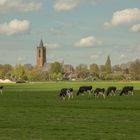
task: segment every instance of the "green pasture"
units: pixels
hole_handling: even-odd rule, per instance
[[[46,82],[42,83],[36,83],[14,84],[2,84],[5,88],[3,94],[4,95],[0,95],[0,140],[140,140],[140,82]],[[76,97],[75,95],[73,100],[60,100],[58,96],[60,89],[64,87],[72,87],[76,94],[78,87],[83,85],[92,85],[93,88],[100,87],[116,86],[118,88],[116,97],[108,97],[105,99],[102,98],[96,99],[92,96],[90,98],[88,95]],[[122,87],[128,85],[134,86],[135,90],[135,96],[119,96],[119,93]]]

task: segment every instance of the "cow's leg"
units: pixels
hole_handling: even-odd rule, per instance
[[[97,98],[97,94],[96,93],[94,94],[95,98]]]
[[[71,96],[69,92],[68,96],[68,100],[69,100]]]
[[[132,95],[134,95],[134,91],[132,91]]]
[[[97,91],[96,96],[96,98],[99,98],[99,93]]]
[[[80,93],[82,94],[81,95],[83,96],[87,93],[84,91]]]
[[[126,94],[127,97],[129,95],[129,91],[127,91]]]
[[[91,95],[91,91],[88,91],[89,97]]]
[[[97,97],[97,93],[94,93],[94,97],[96,98]]]
[[[63,95],[62,99],[65,100],[65,97]]]
[[[71,92],[71,99],[73,99],[73,92]]]
[[[104,96],[103,92],[99,92],[99,96],[103,96],[104,98]]]
[[[112,91],[112,92],[115,97],[115,91]]]
[[[116,96],[116,91],[114,91],[114,96]]]
[[[2,89],[0,91],[2,96]]]
[[[90,91],[88,91],[88,95],[90,96]]]
[[[102,93],[103,98],[105,99],[105,95],[106,94]]]

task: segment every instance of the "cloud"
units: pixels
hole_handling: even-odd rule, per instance
[[[25,55],[24,57],[19,56],[17,59],[18,62],[25,61],[26,59]]]
[[[132,8],[134,9],[126,9],[119,11],[118,11],[114,13],[113,14],[112,19],[109,21],[104,23],[104,27],[107,28],[114,27],[122,24],[129,23],[133,21],[138,20],[140,19],[140,9],[136,8]]]
[[[10,35],[19,34],[29,33],[30,27],[30,22],[27,20],[19,20],[15,19],[13,20],[8,23],[7,22],[2,24],[0,24],[0,34]]]
[[[78,47],[85,47],[98,46],[102,44],[101,41],[97,40],[94,36],[87,36],[89,37],[81,38],[79,42],[75,43],[75,46]]]
[[[45,47],[48,49],[55,49],[62,48],[62,46],[58,44],[47,44],[49,43],[45,44]]]
[[[99,54],[95,54],[91,56],[92,61],[93,60],[97,60],[100,56]]]
[[[80,1],[78,0],[56,0],[54,5],[54,9],[58,11],[66,11],[70,10],[74,8],[78,5],[79,5]]]
[[[79,6],[81,4],[86,3],[90,3],[90,4],[95,2],[95,0],[55,0],[54,7],[55,10],[60,11],[68,11],[74,9],[74,8]]]
[[[94,54],[90,56],[91,61],[92,60],[96,60],[101,57],[101,55],[104,53],[100,51],[98,52],[97,52]]]
[[[125,54],[121,54],[120,57],[120,59],[125,59],[126,57],[126,55]]]
[[[133,32],[140,32],[140,24],[136,24],[132,26],[130,30]]]
[[[36,2],[32,0],[31,2],[21,2],[24,0],[0,0],[0,11],[4,12],[11,11],[24,11],[22,12],[36,11],[40,10],[42,7],[42,3],[40,2]]]
[[[56,28],[51,28],[50,27],[49,32],[54,35],[59,35],[57,36],[61,35],[65,35],[64,34],[60,29]]]

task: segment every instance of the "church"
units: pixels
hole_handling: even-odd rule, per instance
[[[45,67],[46,61],[46,47],[44,45],[42,40],[41,39],[39,46],[37,47],[37,51],[36,62],[37,68],[42,69],[43,69],[44,65]]]

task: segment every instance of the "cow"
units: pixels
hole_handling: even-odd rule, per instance
[[[94,92],[94,96],[98,98],[98,97],[103,96],[104,100],[105,98],[105,89],[103,88],[96,88]]]
[[[132,86],[125,86],[124,88],[123,86],[122,92],[121,90],[120,96],[122,96],[122,94],[128,95],[130,92],[133,96],[134,92],[134,87]]]
[[[4,88],[5,87],[1,86],[0,87],[1,96],[3,94],[3,90]]]
[[[77,96],[80,94],[88,93],[90,95],[92,92],[92,86],[80,86],[78,92],[77,91]]]
[[[106,93],[107,97],[110,93],[112,95],[113,93],[114,97],[117,89],[115,86],[110,86],[112,87],[108,87]]]
[[[67,99],[72,99],[73,97],[73,88],[62,88],[60,92],[59,97],[63,99],[64,101],[67,96],[69,98]]]

